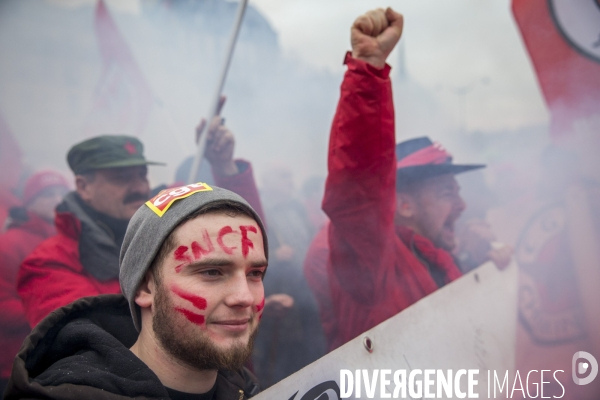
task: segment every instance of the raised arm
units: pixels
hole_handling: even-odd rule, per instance
[[[373,299],[376,287],[382,287],[380,280],[385,278],[383,274],[373,273],[385,266],[392,267],[394,258],[395,168],[395,138],[394,115],[391,86],[389,78],[390,67],[385,64],[385,60],[399,39],[402,31],[403,17],[389,8],[371,11],[355,20],[351,30],[352,54],[347,54],[345,62],[348,67],[341,89],[341,95],[332,127],[329,146],[328,161],[329,171],[323,203],[323,208],[331,220],[329,240],[331,253],[331,268],[341,287],[359,300]]]

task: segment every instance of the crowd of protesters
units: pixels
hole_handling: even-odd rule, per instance
[[[149,165],[161,165],[145,158],[142,142],[133,136],[115,135],[96,136],[71,146],[66,155],[73,180],[52,171],[37,171],[24,182],[20,205],[9,209],[0,240],[0,386],[8,398],[103,398],[242,399],[272,385],[488,261],[504,270],[513,258],[512,246],[500,245],[486,218],[493,206],[475,201],[468,219],[459,220],[470,206],[462,197],[456,175],[463,173],[481,188],[487,184],[474,172],[486,166],[478,164],[458,164],[442,145],[425,137],[396,137],[388,56],[402,37],[403,16],[388,8],[371,11],[355,20],[351,32],[352,50],[344,56],[347,68],[330,134],[327,181],[314,177],[304,185],[303,198],[298,197],[291,168],[281,163],[272,163],[262,175],[260,193],[249,161],[234,158],[235,138],[219,116],[209,123],[202,183],[186,184],[192,165],[191,157],[183,161],[172,184],[152,190],[147,177]],[[569,342],[587,348],[598,346],[588,331],[597,321],[591,308],[577,296],[580,278],[591,267],[574,255],[595,251],[570,239],[573,228],[598,236],[597,197],[581,195],[599,190],[588,181],[573,189],[576,174],[570,155],[550,149],[546,157],[545,180],[557,179],[556,165],[562,165],[560,185],[548,185],[540,210],[522,230],[522,241],[511,241],[523,269],[523,284],[542,297],[550,284],[562,288],[561,315],[572,327],[565,331],[552,331],[537,318],[553,305],[520,303],[520,342],[524,349],[521,364],[540,359],[536,346]],[[545,217],[557,219],[556,235],[532,251],[528,239]],[[540,279],[546,261],[559,272],[549,280]],[[594,293],[585,286],[582,298],[594,302]]]

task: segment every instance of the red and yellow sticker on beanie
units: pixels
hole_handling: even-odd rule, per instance
[[[148,207],[160,217],[162,217],[175,201],[185,198],[197,192],[212,191],[213,189],[205,183],[200,182],[178,187],[164,190],[154,197],[145,203]]]

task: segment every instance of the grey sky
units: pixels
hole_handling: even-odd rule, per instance
[[[405,15],[405,27],[403,38],[406,48],[406,64],[409,75],[432,94],[457,126],[459,111],[455,89],[473,85],[466,98],[466,123],[469,130],[495,131],[517,129],[524,126],[547,124],[548,114],[536,81],[534,73],[510,10],[510,0],[258,0],[250,0],[266,17],[278,34],[280,43],[285,55],[312,66],[336,72],[343,71],[342,59],[345,51],[349,49],[349,28],[357,16],[372,8],[391,6]],[[140,0],[106,0],[111,9],[126,13],[137,13]],[[96,0],[48,0],[57,3],[76,6]],[[396,67],[398,55],[394,52],[388,61]],[[485,85],[479,84],[483,78],[490,83]]]
[[[349,27],[357,16],[372,8],[390,6],[405,15],[405,30],[403,36],[406,48],[407,72],[423,86],[432,90],[436,98],[451,116],[458,115],[456,96],[451,92],[454,88],[470,84],[486,77],[490,80],[489,85],[476,85],[467,97],[467,121],[469,129],[493,130],[514,129],[520,126],[546,124],[548,117],[534,74],[510,10],[510,2],[506,0],[368,0],[251,0],[267,17],[279,34],[280,42],[286,54],[310,64],[335,71],[343,70],[341,62],[344,52],[349,49]],[[392,53],[390,64],[396,65],[396,56]]]
[[[548,115],[526,52],[511,14],[509,0],[249,0],[251,4],[263,14],[276,32],[281,52],[277,49],[272,31],[264,26],[242,34],[225,90],[229,99],[225,110],[228,124],[237,135],[236,153],[251,158],[259,172],[272,157],[279,157],[293,164],[300,178],[324,173],[328,131],[339,94],[344,54],[349,48],[349,28],[357,16],[372,8],[390,6],[406,15],[402,46],[408,79],[400,80],[400,51],[393,52],[388,62],[393,66],[394,96],[396,107],[397,139],[426,135],[443,142],[454,152],[450,137],[459,130],[459,98],[455,92],[462,86],[473,85],[466,98],[465,132],[505,133],[526,130],[531,127],[543,131]],[[93,7],[97,0],[40,0],[28,2],[3,1],[0,70],[0,108],[25,151],[26,162],[35,168],[53,165],[64,169],[64,153],[69,146],[81,137],[82,124],[89,114],[97,85],[102,82],[102,69],[93,26]],[[236,6],[220,7],[225,14],[186,22],[156,0],[144,0],[144,13],[141,0],[105,0],[124,38],[142,69],[156,98],[144,135],[148,156],[168,162],[169,167],[153,172],[156,183],[169,181],[182,156],[193,149],[192,132],[207,105],[220,64],[221,37],[226,37],[229,27],[226,18]],[[246,16],[255,23],[264,23],[254,11]],[[46,143],[39,140],[41,132],[52,140]],[[466,154],[470,159],[481,154]]]
[[[280,43],[285,55],[312,66],[336,72],[343,71],[342,59],[345,51],[349,49],[349,27],[357,16],[372,8],[390,6],[405,15],[405,30],[403,36],[406,48],[406,64],[409,75],[432,94],[453,123],[458,127],[459,111],[455,89],[473,85],[466,98],[466,123],[469,130],[495,131],[517,129],[524,126],[546,124],[548,120],[548,113],[540,93],[532,68],[511,13],[510,0],[250,0],[266,17],[278,34]],[[106,0],[111,9],[125,13],[138,13],[140,0]],[[47,0],[52,2],[75,7],[96,0]],[[395,51],[388,60],[393,67],[397,64],[398,55]],[[480,85],[482,79],[490,82],[486,85]]]

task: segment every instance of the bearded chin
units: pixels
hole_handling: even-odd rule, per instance
[[[165,351],[176,359],[197,370],[240,370],[252,353],[254,341],[257,332],[256,328],[252,333],[247,343],[239,343],[227,349],[219,349],[203,331],[194,335],[184,335],[188,330],[181,326],[181,321],[176,320],[177,314],[173,312],[172,302],[165,290],[159,284],[155,299],[155,307],[156,311],[153,317],[152,327],[158,341]]]

